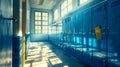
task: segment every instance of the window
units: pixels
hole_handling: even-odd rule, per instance
[[[41,21],[35,21],[35,25],[41,25]]]
[[[36,34],[41,33],[40,29],[41,31],[41,27],[39,26],[35,26],[35,33],[38,33]]]
[[[51,29],[51,34],[56,34],[56,26],[52,26]]]
[[[42,25],[48,25],[48,22],[46,21],[44,21],[43,20]]]
[[[42,29],[45,30],[46,30],[48,26],[42,26]]]
[[[44,17],[47,17],[48,15],[48,13],[42,13],[43,18]]]
[[[68,0],[68,11],[69,13],[72,9],[72,0]]]
[[[80,4],[82,4],[88,1],[89,0],[80,0]]]
[[[59,16],[58,10],[57,8],[54,12],[54,20],[57,20]]]
[[[70,12],[72,9],[72,0],[65,0],[61,5],[61,14],[63,18],[68,12]]]
[[[57,28],[57,33],[61,33],[62,31],[62,26],[60,24]]]
[[[48,13],[44,12],[35,12],[35,34],[47,34],[48,28]]]
[[[41,12],[35,12],[35,33],[37,34],[41,33]]]
[[[41,20],[41,12],[35,12],[35,20]]]

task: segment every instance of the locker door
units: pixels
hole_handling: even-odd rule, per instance
[[[106,16],[105,12],[106,14],[105,9],[105,3],[101,3],[103,4],[97,5],[97,6],[93,8],[93,27],[94,31],[93,38],[93,46],[98,49],[101,50],[106,50],[106,39],[105,36],[106,38],[104,30],[106,27],[107,22],[106,24],[106,22],[107,18],[106,20]]]
[[[79,26],[81,26],[77,24],[79,24],[79,15],[78,14],[80,13],[76,13],[76,14],[75,18],[76,16],[75,21],[75,30],[76,34],[74,35],[76,35],[76,39],[74,40],[76,40],[76,44],[79,45],[80,43],[79,38],[80,40],[79,33]]]
[[[83,40],[83,44],[86,45],[87,49],[89,46],[89,40],[91,37],[91,33],[90,35],[91,29],[91,10],[89,9],[90,10],[86,10],[83,14],[83,38],[84,36]]]
[[[120,57],[120,47],[119,49],[120,45],[120,0],[109,0],[108,7],[108,19],[110,30],[109,36],[110,44],[113,48],[113,51],[116,52],[117,52],[118,57]],[[120,59],[119,59],[119,60],[120,60]]]
[[[73,43],[72,41],[73,33],[72,34],[73,30],[73,26],[74,28],[73,22],[73,18],[72,20],[73,16],[71,16],[70,19],[69,26],[70,38],[70,42]]]
[[[78,28],[76,20],[77,18],[76,19],[76,14],[74,14],[73,17],[73,23],[74,27],[73,28],[73,33],[72,31],[73,35],[73,43],[76,44],[77,40],[77,35],[78,31],[77,30]]]
[[[66,31],[67,33],[66,29],[66,25],[67,25],[64,19],[62,22],[63,26],[62,24],[63,30],[63,41],[66,42]]]
[[[71,34],[71,26],[70,28],[71,24],[71,17],[68,17],[67,20],[67,29],[68,27],[67,35],[68,41],[70,44]]]
[[[79,40],[79,44],[82,45],[83,43],[82,39],[83,37],[83,27],[82,29],[83,21],[82,12],[79,12],[77,15],[76,20],[76,24],[77,30],[76,31],[78,32]]]
[[[93,37],[93,47],[98,49],[98,51],[97,52],[93,52],[93,65],[97,67],[105,67],[103,66],[107,67],[106,64],[107,66],[108,56],[108,45],[109,47],[108,42],[107,36],[109,35],[107,35],[108,31],[107,33],[108,24],[107,19],[108,21],[107,17],[107,13],[106,10],[107,10],[106,6],[106,2],[104,2],[98,5],[93,8],[92,7],[93,13],[93,17],[91,18],[93,18],[92,20],[93,22],[92,21],[93,25],[92,25],[94,30]],[[100,55],[97,55],[99,54],[100,54]],[[100,56],[101,55],[101,59]]]
[[[13,6],[12,5],[12,0],[0,0],[0,67],[12,67],[12,33],[13,35],[12,31],[13,33],[12,28],[12,19],[13,15],[12,10]]]
[[[75,16],[73,16],[75,15],[71,16],[71,28],[70,26],[71,32],[71,42],[74,43],[75,43],[75,32],[74,34],[75,30],[75,25],[76,27],[75,20]]]

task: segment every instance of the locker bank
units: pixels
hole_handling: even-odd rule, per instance
[[[0,0],[0,67],[120,67],[120,0]]]

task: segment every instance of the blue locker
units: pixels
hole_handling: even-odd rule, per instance
[[[84,63],[85,62],[88,64],[92,64],[92,59],[91,61],[92,58],[92,54],[91,56],[92,52],[92,51],[89,50],[89,48],[93,47],[89,45],[89,42],[90,44],[89,39],[92,38],[92,33],[91,35],[92,31],[91,33],[92,26],[91,19],[91,9],[87,9],[89,10],[85,10],[83,14],[83,28],[84,32],[82,33],[84,33],[83,38],[83,44],[85,48],[86,52],[85,50],[83,54],[84,58],[83,56]]]
[[[105,37],[106,32],[105,34],[104,30],[106,27],[107,22],[105,21],[107,20],[106,18],[106,14],[105,10],[106,12],[105,7],[105,3],[101,3],[103,4],[100,4],[92,8],[92,26],[94,27],[92,27],[94,31],[92,35],[93,35],[92,40],[94,41],[95,38],[96,45],[98,46],[94,47],[100,51],[100,52],[104,50],[105,51],[107,51],[106,46],[107,48],[107,44],[104,42],[107,42],[105,38],[106,36]],[[95,67],[104,67],[104,60],[106,60],[106,58],[100,58],[96,56],[94,56],[96,52],[93,52],[93,58],[92,63],[93,61],[92,66]],[[98,27],[98,25],[101,30],[101,36],[102,34],[101,38],[103,39],[98,40],[97,37],[97,33],[95,31],[96,27]],[[94,43],[93,41],[92,45],[94,45]],[[100,46],[105,45],[102,47]],[[105,49],[102,48],[105,47]]]
[[[110,30],[109,37],[111,41],[110,45],[112,46],[114,51],[117,52],[119,57],[120,57],[120,51],[119,47],[120,41],[119,39],[120,35],[119,36],[120,32],[120,29],[119,31],[120,27],[119,25],[120,25],[119,21],[120,23],[120,9],[119,11],[120,7],[120,0],[110,0],[109,3],[108,14],[108,18]]]
[[[12,8],[13,8],[12,4],[12,0],[0,0],[0,67],[12,67],[12,37],[13,33],[12,26],[12,15],[13,17],[12,12]],[[10,58],[9,59],[9,60],[6,59]]]
[[[71,38],[71,43],[74,44],[75,44],[75,39],[76,41],[75,37],[76,39],[75,30],[76,30],[75,26],[77,25],[75,23],[76,19],[75,21],[76,17],[77,16],[73,15],[71,17],[71,25],[70,30],[71,28],[71,35],[72,33]]]
[[[105,37],[106,32],[105,34],[104,30],[106,27],[107,22],[106,24],[106,22],[107,18],[106,20],[105,8],[105,4],[103,3],[99,5],[98,5],[92,9],[93,11],[93,28],[94,30],[95,31],[95,28],[98,26],[100,26],[102,34],[102,39],[98,41],[96,37],[96,33],[94,31],[94,34],[93,35],[94,37],[97,41],[97,47],[95,48],[98,48],[100,50],[104,50],[106,49],[102,49],[101,45],[105,45],[103,46],[106,47],[106,44],[101,41],[104,41],[106,36]],[[99,41],[100,41],[100,42],[99,43]]]
[[[83,40],[83,44],[87,46],[88,49],[89,46],[89,37],[91,37],[91,28],[92,30],[91,25],[91,10],[89,9],[85,11],[84,10],[83,17],[83,38],[84,36]]]
[[[83,37],[82,36],[83,34],[82,29],[83,31],[82,24],[83,21],[82,12],[77,12],[76,19],[76,28],[77,34],[79,38],[79,45],[82,45],[83,41],[82,40]]]
[[[120,27],[120,0],[109,0],[108,3],[108,15],[109,29],[109,41],[110,43],[109,44],[111,45],[112,49],[115,54],[115,56],[112,60],[111,58],[109,62],[109,67],[113,67],[112,66],[116,67],[120,67],[120,62],[119,64],[120,60],[120,47],[119,49],[120,45],[119,46],[120,42],[120,38],[119,40],[120,34],[120,29],[119,31]]]

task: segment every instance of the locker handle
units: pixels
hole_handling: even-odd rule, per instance
[[[14,18],[6,18],[0,17],[1,19],[8,20],[13,20],[15,22],[18,20]]]

